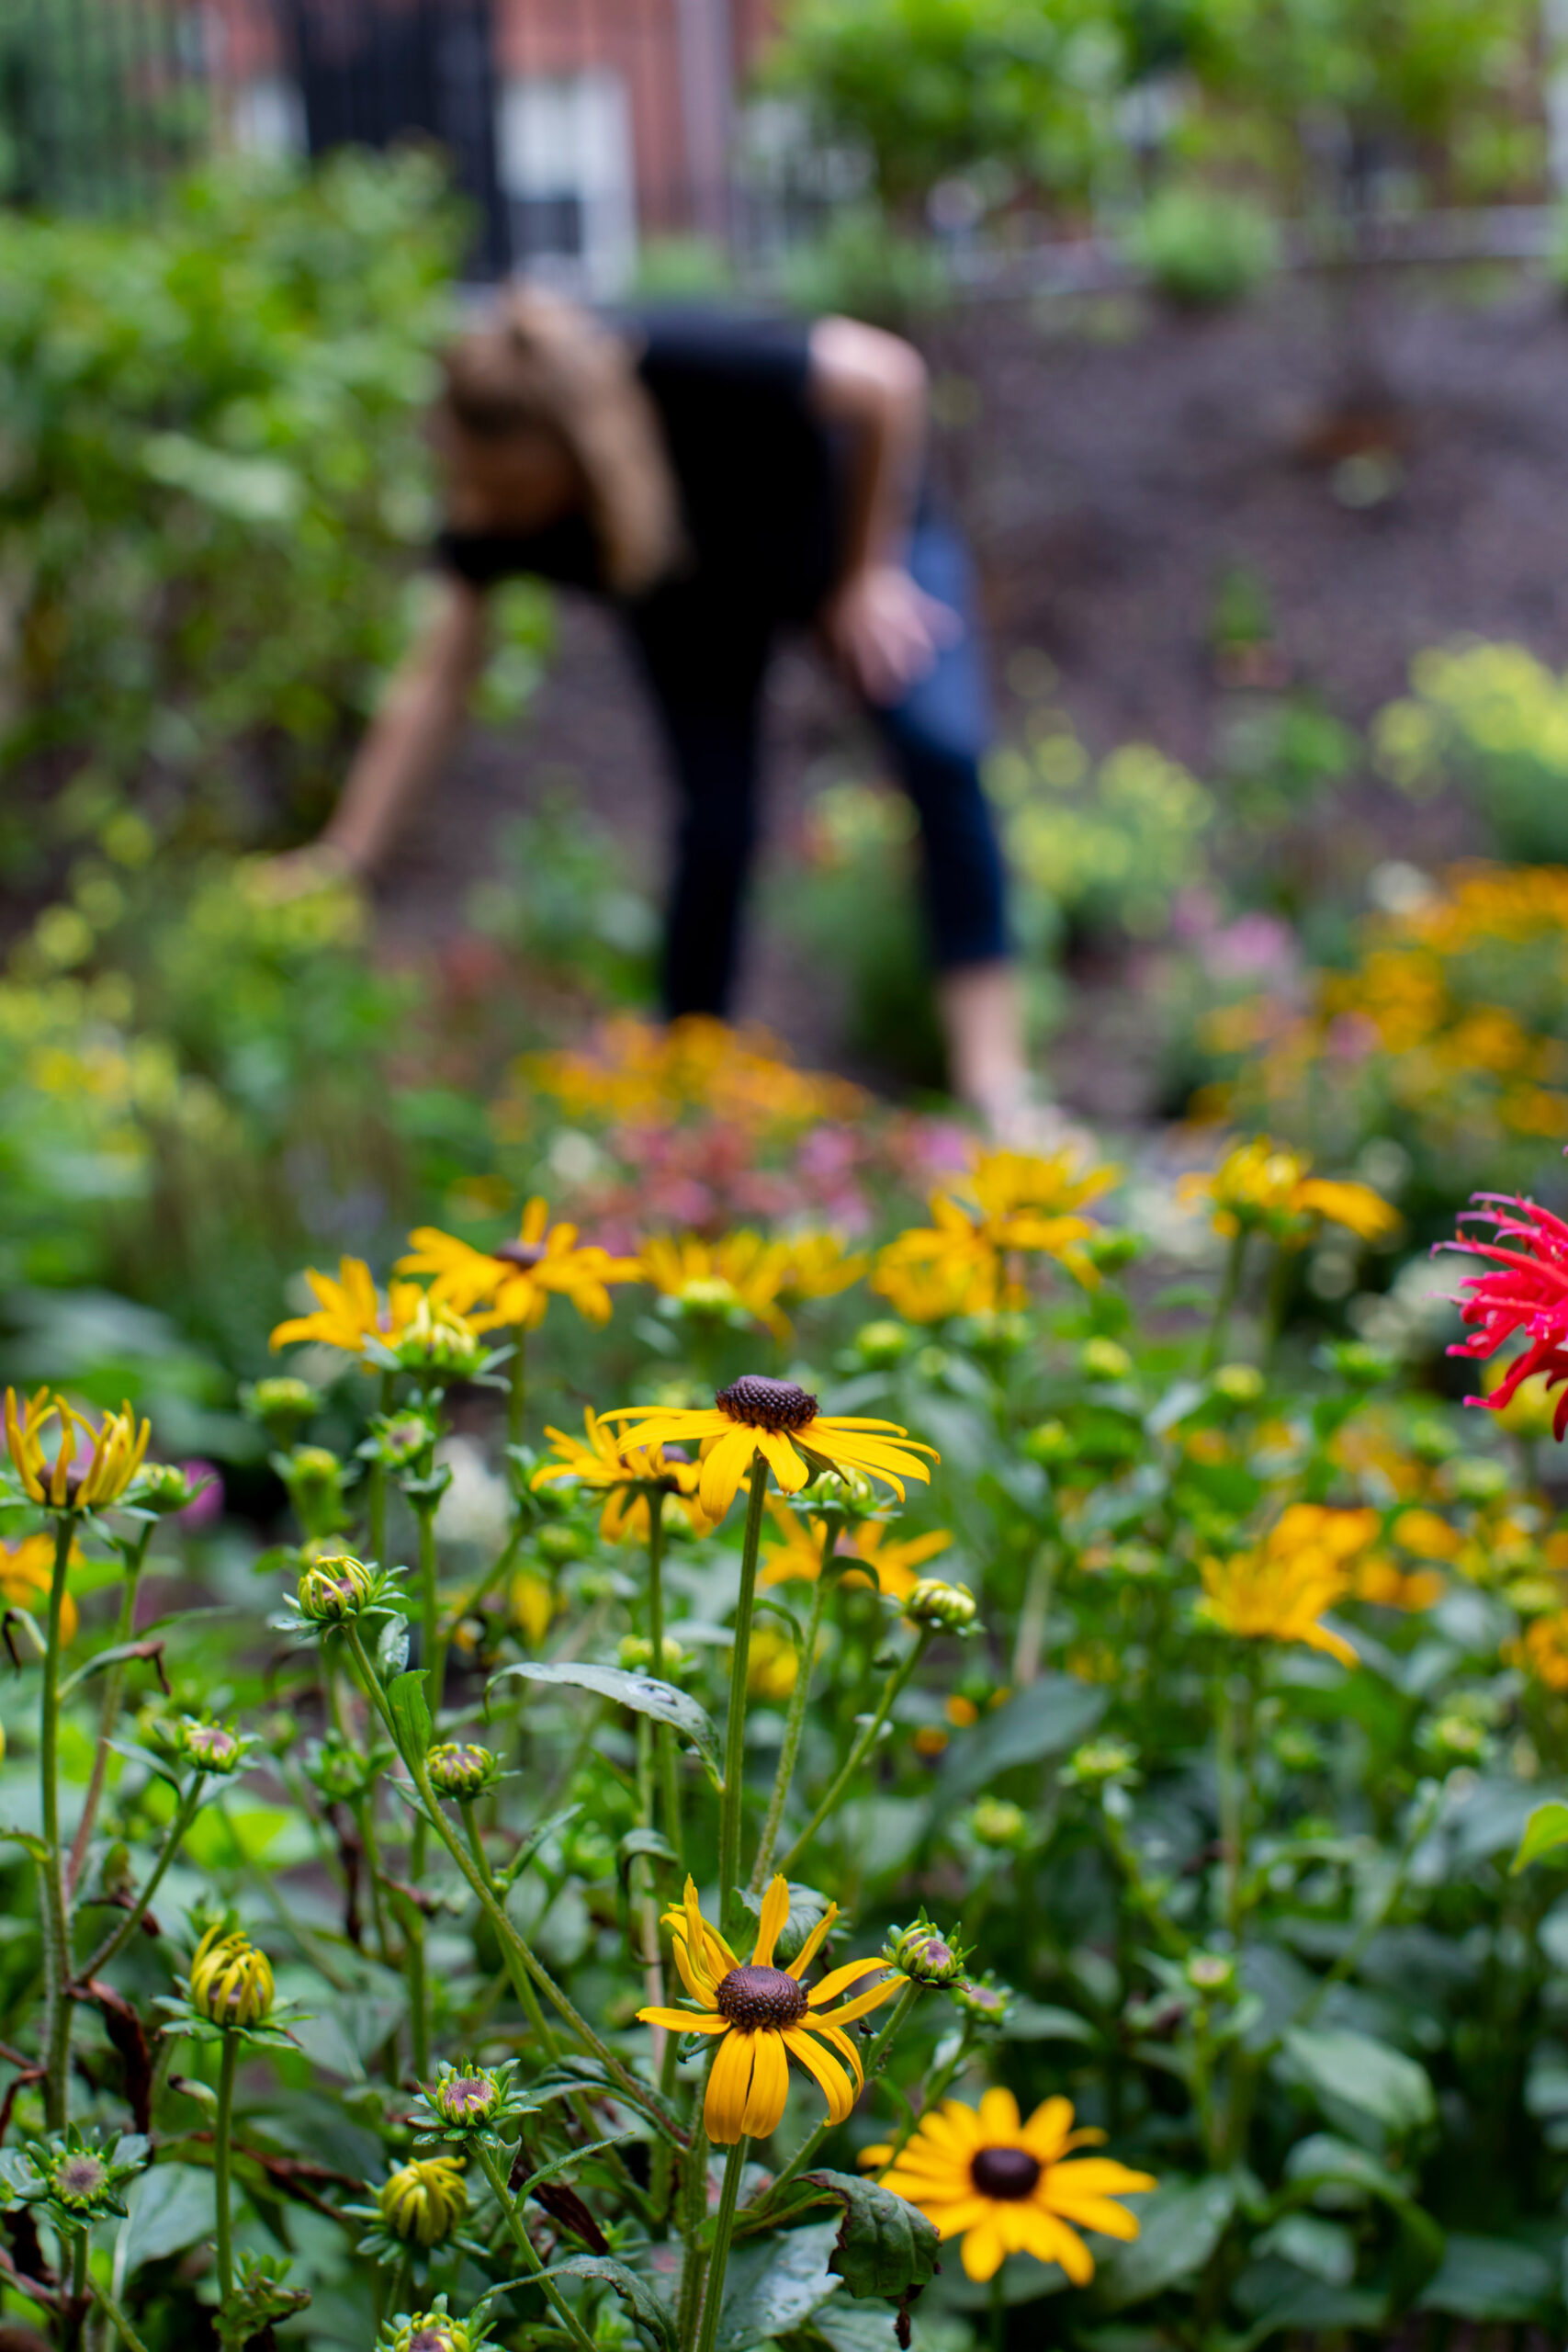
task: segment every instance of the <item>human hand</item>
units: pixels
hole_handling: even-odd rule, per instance
[[[957,642],[964,631],[960,615],[921,590],[906,569],[897,564],[879,563],[862,566],[845,577],[824,610],[823,625],[829,645],[857,687],[875,705],[891,705],[932,668],[941,650]]]

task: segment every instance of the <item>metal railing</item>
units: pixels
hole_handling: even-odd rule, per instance
[[[179,0],[0,0],[0,202],[112,216],[138,209],[152,197],[169,174],[188,165],[205,151],[210,135],[202,14]]]

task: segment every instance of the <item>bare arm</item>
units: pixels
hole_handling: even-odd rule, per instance
[[[891,703],[931,666],[942,643],[952,641],[957,626],[954,615],[919,591],[906,569],[908,533],[918,488],[927,425],[927,372],[914,347],[894,335],[847,318],[827,317],[815,323],[810,338],[810,393],[818,414],[850,430],[852,457],[843,574],[822,616],[830,642],[863,692],[874,702]]]
[[[395,673],[349,774],[342,797],[318,846],[332,863],[356,874],[370,875],[383,863],[398,831],[448,752],[464,721],[469,696],[482,669],[486,652],[485,604],[482,593],[456,577],[442,576],[433,610],[420,636]]]

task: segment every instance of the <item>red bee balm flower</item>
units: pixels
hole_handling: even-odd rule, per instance
[[[1465,1279],[1461,1305],[1463,1323],[1473,1328],[1469,1337],[1448,1351],[1481,1362],[1496,1354],[1519,1332],[1529,1342],[1508,1363],[1504,1377],[1488,1397],[1468,1397],[1465,1402],[1503,1411],[1526,1380],[1541,1374],[1550,1388],[1568,1381],[1568,1223],[1532,1202],[1488,1193],[1472,1196],[1480,1205],[1465,1214],[1461,1221],[1492,1222],[1496,1231],[1489,1242],[1461,1237],[1438,1247],[1487,1260],[1493,1270]],[[1555,1406],[1552,1434],[1561,1441],[1568,1425],[1567,1388]]]

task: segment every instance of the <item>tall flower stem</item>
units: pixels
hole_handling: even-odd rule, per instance
[[[438,1720],[444,1705],[446,1649],[441,1624],[438,1587],[439,1569],[434,1503],[423,1502],[416,1505],[423,1664],[428,1668],[427,1696],[433,1716]]]
[[[118,1715],[129,1662],[122,1658],[109,1669],[105,1683],[93,1769],[80,1820],[72,1847],[66,1876],[67,1901],[73,1900],[83,1870],[106,1778],[111,1739]],[[133,1639],[138,1584],[153,1529],[150,1521],[134,1542],[121,1547],[125,1568],[124,1587],[112,1646],[123,1649]]]
[[[845,1761],[807,1826],[777,1866],[785,1876],[833,1811],[874,1745],[896,1701],[916,1670],[932,1636],[932,1628],[921,1626],[918,1637],[903,1659],[889,1673],[874,1713],[858,1736]]]
[[[759,1554],[769,1474],[766,1460],[760,1451],[753,1452],[734,1629],[734,1646],[726,1732],[725,1771],[719,1833],[718,1863],[720,1913],[728,1933],[739,1908],[740,1848],[744,1787],[744,1744],[750,1645]]]
[[[594,2352],[594,2343],[547,2271],[529,2237],[523,2216],[512,2195],[495,2152],[483,2139],[477,2143],[479,2160],[509,2230],[525,2266],[571,2343],[580,2347],[580,2352]]]
[[[55,1550],[49,1601],[40,1710],[39,1765],[41,1820],[45,1854],[41,1866],[43,1887],[45,1990],[46,2120],[50,2131],[63,2130],[68,2120],[73,1956],[59,1817],[58,1764],[62,1626],[69,1559],[75,1530],[75,1514],[64,1510],[55,1517]]]
[[[545,2056],[552,2062],[559,2055],[557,2039],[543,2012],[535,1985],[513,1949],[510,1945],[502,1946],[506,1967],[520,2004]],[[472,1804],[462,1808],[469,1847],[487,1883],[491,1880]]]
[[[508,1414],[507,1424],[508,1444],[515,1445],[523,1443],[525,1425],[526,1389],[525,1328],[518,1324],[513,1328],[513,1351],[508,1368]]]
[[[1211,1373],[1218,1363],[1228,1329],[1230,1318],[1239,1295],[1248,1237],[1246,1228],[1242,1227],[1231,1238],[1224,1268],[1201,1362],[1201,1371]]]
[[[386,1517],[387,1478],[385,1467],[379,1460],[371,1459],[367,1487],[367,1547],[370,1559],[379,1566],[386,1566],[387,1521]],[[395,1374],[383,1374],[380,1383],[378,1410],[384,1416],[391,1411],[395,1398]]]
[[[794,1777],[829,1587],[829,1570],[843,1523],[841,1513],[829,1513],[823,1547],[785,1724],[774,1783],[750,1884],[751,1895],[760,1894],[767,1875]]]
[[[649,1521],[649,1629],[651,1656],[649,1672],[659,1679],[664,1676],[664,1614],[662,1583],[664,1493],[655,1486],[647,1495]],[[674,1854],[677,1876],[684,1874],[684,1847],[681,1817],[678,1759],[671,1727],[659,1721],[653,1727],[656,1765],[660,1786],[663,1833]]]
[[[238,2036],[231,2030],[225,2030],[222,2042],[215,2129],[216,2253],[220,2307],[228,2302],[232,2291],[231,2147],[233,2086],[239,2047]]]
[[[80,1972],[83,1981],[96,1977],[124,1949],[139,1928],[199,1804],[204,1776],[197,1772],[184,1792],[144,1885],[114,1930],[102,1942]]]
[[[1217,1713],[1217,1756],[1222,1857],[1222,1908],[1224,1925],[1234,1942],[1239,1944],[1243,1919],[1243,1881],[1254,1764],[1253,1748],[1256,1690],[1252,1674],[1236,1672],[1224,1677]]]
[[[678,2301],[676,2334],[677,2345],[690,2345],[694,2338],[705,2265],[699,2236],[706,2217],[709,2179],[709,2144],[704,2116],[706,2086],[712,2068],[711,2056],[694,2102],[691,2144],[682,2165],[681,2230],[685,2248]]]
[[[89,2276],[87,2286],[88,2291],[129,2352],[146,2352],[146,2348],[118,2303],[108,2292]]]
[[[739,2188],[750,2143],[744,2135],[728,2149],[713,2241],[708,2259],[697,2352],[713,2352],[720,2319],[730,2245],[734,2230]]]

